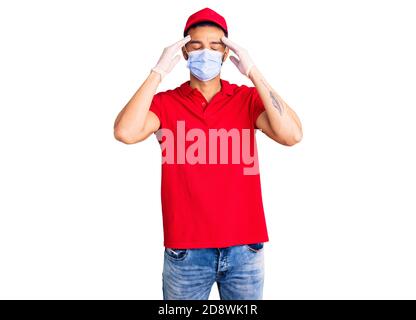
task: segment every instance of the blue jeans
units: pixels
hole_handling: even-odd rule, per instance
[[[164,263],[162,277],[163,300],[208,300],[212,285],[217,282],[220,298],[222,300],[261,300],[263,295],[264,273],[264,242],[248,244],[219,248],[177,249],[164,247]]]

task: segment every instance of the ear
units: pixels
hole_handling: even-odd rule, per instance
[[[181,49],[183,54],[184,59],[187,60],[188,60],[188,55],[185,50],[185,49],[184,45]]]
[[[224,63],[226,60],[229,54],[229,49],[230,48],[226,47],[224,53],[222,62]]]

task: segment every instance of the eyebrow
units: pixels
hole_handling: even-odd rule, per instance
[[[192,43],[202,44],[202,41],[198,40],[190,40],[189,43],[194,44]],[[210,44],[224,44],[220,41],[210,41]]]

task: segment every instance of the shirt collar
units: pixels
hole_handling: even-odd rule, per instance
[[[227,95],[232,95],[234,90],[233,89],[231,84],[227,81],[223,79],[220,79],[221,84],[221,88],[220,92]],[[190,80],[186,81],[180,85],[181,92],[185,95],[189,95],[195,91],[199,89],[195,88],[192,88],[190,85]]]

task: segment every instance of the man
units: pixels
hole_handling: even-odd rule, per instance
[[[138,143],[155,132],[162,149],[162,184],[161,189],[165,251],[162,278],[163,299],[208,299],[213,282],[217,282],[221,299],[262,299],[264,278],[264,243],[269,241],[263,209],[255,139],[255,129],[259,129],[269,137],[280,144],[291,146],[299,142],[302,137],[301,123],[295,113],[266,81],[251,59],[246,50],[228,39],[228,29],[225,19],[215,11],[206,8],[191,15],[186,22],[183,39],[165,48],[159,60],[147,78],[120,113],[115,122],[114,131],[116,139],[127,144]],[[190,79],[174,89],[156,93],[158,85],[179,61],[180,56],[176,54],[180,48],[190,70]],[[220,69],[231,50],[238,56],[229,58],[241,73],[252,81],[255,87],[239,86],[220,78]]]

